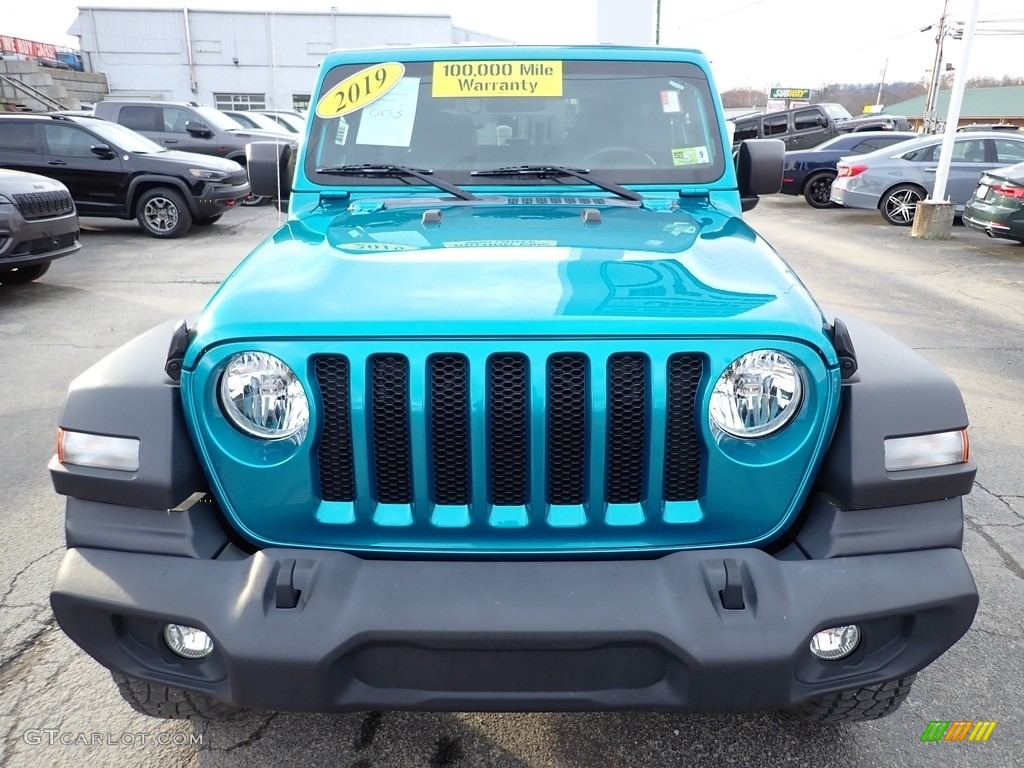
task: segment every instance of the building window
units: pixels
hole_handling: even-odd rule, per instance
[[[309,94],[293,94],[293,110],[302,113],[304,113],[308,111],[311,95]]]
[[[262,109],[266,109],[266,101],[265,94],[247,93],[214,93],[216,109],[231,111],[244,111]]]

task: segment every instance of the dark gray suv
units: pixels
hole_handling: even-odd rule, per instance
[[[10,284],[30,282],[42,276],[49,268],[52,260],[74,253],[80,249],[78,215],[71,195],[63,184],[55,180],[29,173],[0,169],[0,283]]]

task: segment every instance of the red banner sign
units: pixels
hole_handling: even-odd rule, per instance
[[[52,59],[56,59],[56,49],[54,45],[42,43],[4,35],[0,35],[0,50],[4,53],[9,53],[20,54],[28,57]]]

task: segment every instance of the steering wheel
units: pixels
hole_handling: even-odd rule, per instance
[[[658,166],[657,161],[648,154],[640,150],[634,148],[623,146],[609,146],[597,150],[584,157],[581,162],[585,165],[596,163],[596,159],[604,155],[614,153],[625,154],[634,157],[642,159],[645,164],[654,167]]]

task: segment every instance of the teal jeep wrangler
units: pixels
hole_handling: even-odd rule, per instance
[[[707,59],[696,51],[613,47],[453,47],[347,51],[330,54],[321,67],[306,133],[297,152],[270,143],[251,145],[248,165],[254,193],[287,201],[288,221],[243,259],[198,315],[153,328],[73,381],[61,417],[58,453],[50,465],[55,490],[66,496],[67,550],[50,597],[56,620],[75,642],[108,669],[136,710],[162,717],[210,717],[242,708],[288,711],[377,709],[738,711],[780,709],[814,720],[866,720],[889,714],[906,698],[915,675],[969,630],[979,598],[962,550],[962,499],[973,483],[964,401],[953,382],[917,354],[855,316],[824,314],[784,261],[741,217],[781,183],[782,144],[773,140],[744,142],[734,164]]]

